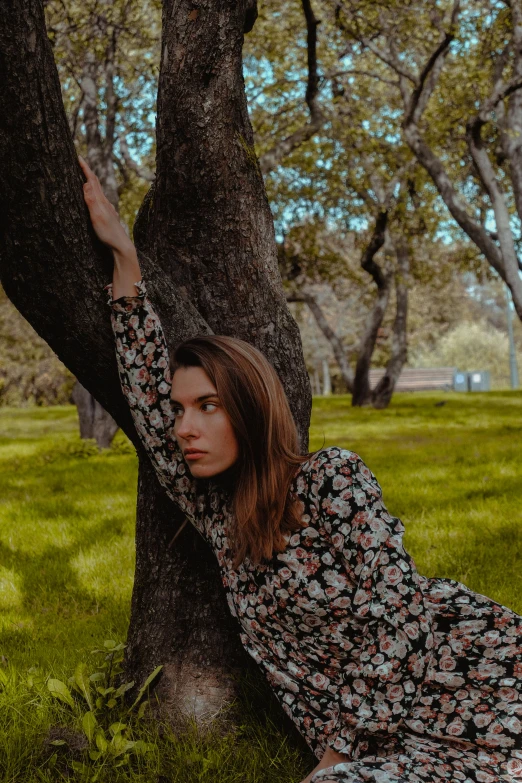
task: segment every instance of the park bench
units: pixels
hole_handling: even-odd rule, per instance
[[[447,367],[443,368],[404,368],[400,375],[395,388],[396,391],[451,390],[454,388],[455,368]],[[370,387],[373,389],[384,375],[384,368],[370,370]]]

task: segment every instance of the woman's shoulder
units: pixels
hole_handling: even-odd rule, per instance
[[[340,490],[354,484],[358,485],[369,491],[373,495],[381,495],[381,489],[374,475],[359,454],[351,450],[337,446],[329,446],[315,452],[301,465],[297,475],[297,489],[304,490],[315,495],[323,491]]]
[[[351,469],[359,464],[365,465],[361,457],[355,452],[351,450],[337,446],[329,446],[318,450],[309,455],[309,459],[300,466],[302,473],[312,473],[320,471],[328,472],[332,470],[341,470],[345,468]]]

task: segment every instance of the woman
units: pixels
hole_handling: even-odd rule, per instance
[[[231,613],[239,620],[241,643],[261,667],[278,698],[320,762],[302,783],[379,783],[522,780],[522,617],[452,580],[421,578],[402,544],[403,525],[384,507],[378,482],[358,455],[334,446],[300,456],[295,426],[278,376],[263,355],[243,341],[221,336],[198,336],[179,345],[170,364],[161,325],[146,292],[135,251],[92,171],[80,160],[85,176],[84,194],[96,234],[115,251],[114,282],[107,286],[121,383],[137,429],[164,488],[216,553]]]

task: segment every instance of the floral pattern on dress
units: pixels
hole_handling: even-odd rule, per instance
[[[288,534],[287,549],[256,566],[248,558],[235,570],[227,535],[233,524],[229,494],[212,480],[203,487],[193,477],[172,432],[174,418],[171,405],[168,352],[160,322],[140,280],[137,296],[111,300],[111,285],[107,286],[120,380],[138,432],[164,489],[214,550],[231,613],[239,622],[239,635],[246,650],[259,665],[283,707],[319,760],[328,746],[347,756],[347,761],[314,774],[312,783],[330,780],[341,783],[416,781],[420,782],[522,780],[522,617],[451,579],[428,579],[419,575],[402,542],[404,526],[386,510],[377,479],[357,454],[335,446],[321,449],[298,468],[291,488],[303,503],[304,528]]]

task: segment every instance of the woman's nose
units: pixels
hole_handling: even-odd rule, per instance
[[[198,435],[194,416],[189,411],[185,411],[181,417],[176,420],[176,432],[180,437],[185,438]]]

